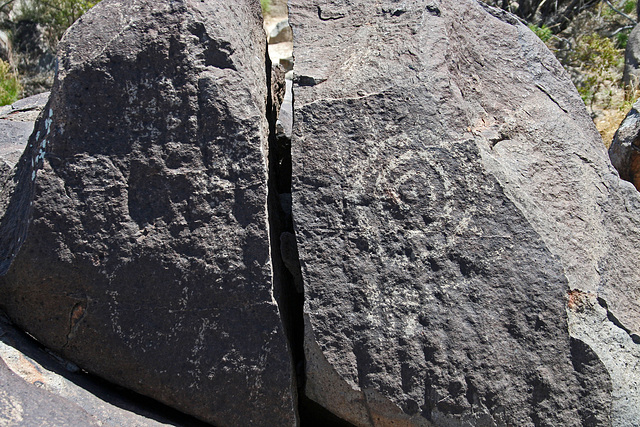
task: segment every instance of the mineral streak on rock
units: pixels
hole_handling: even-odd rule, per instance
[[[216,425],[296,425],[295,381],[291,359],[273,287],[267,215],[267,163],[268,149],[266,47],[258,1],[199,1],[103,0],[73,26],[61,41],[58,77],[49,100],[16,170],[17,187],[1,224],[0,275],[0,304],[15,322],[48,347],[91,372]]]
[[[555,58],[527,28],[505,14],[474,1],[431,1],[291,0],[290,21],[294,31],[295,71],[292,199],[305,296],[305,349],[307,360],[306,395],[354,425],[571,425],[609,422],[612,388],[601,390],[598,385],[610,384],[610,374],[596,356],[575,361],[577,344],[569,335],[565,296],[570,289],[581,285],[608,296],[638,293],[638,282],[609,280],[600,265],[613,259],[606,253],[622,233],[606,242],[606,214],[617,209],[628,194],[614,174],[598,135],[570,81]],[[635,330],[637,298],[628,303],[612,297],[611,310],[619,313],[630,329]],[[637,215],[628,215],[624,220],[637,222]]]

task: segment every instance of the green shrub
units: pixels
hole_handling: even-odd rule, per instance
[[[626,49],[627,44],[629,38],[630,30],[625,30],[627,31],[621,31],[615,36],[616,38],[616,44],[618,48],[622,49]]]
[[[635,0],[629,0],[625,1],[621,8],[622,11],[627,14],[631,14],[634,10],[636,10],[637,1]]]
[[[583,79],[576,86],[585,103],[589,106],[593,104],[597,96],[603,100],[610,99],[610,89],[618,84],[624,62],[624,51],[617,47],[615,40],[593,33],[579,39],[572,54],[571,61],[575,67],[580,69]]]
[[[540,27],[531,23],[527,26],[545,43],[550,40],[553,35],[552,30],[548,27],[545,24]]]
[[[593,71],[601,74],[609,69],[621,66],[624,60],[623,53],[615,44],[612,40],[596,33],[592,33],[579,40],[575,50],[576,59],[582,62],[587,71]]]
[[[19,99],[22,89],[18,76],[7,62],[0,60],[0,106],[7,105],[12,103]]]
[[[263,14],[264,14],[268,13],[271,5],[271,1],[269,0],[261,0],[261,5]]]

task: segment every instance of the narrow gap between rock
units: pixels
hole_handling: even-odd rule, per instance
[[[352,425],[339,418],[323,407],[304,395],[305,378],[304,331],[303,309],[304,297],[301,269],[298,254],[292,208],[292,168],[291,145],[293,118],[293,98],[292,94],[293,76],[292,32],[288,24],[287,1],[279,0],[271,3],[280,10],[280,20],[269,20],[265,15],[265,29],[268,41],[268,50],[266,60],[266,67],[268,90],[267,112],[269,125],[269,185],[268,206],[274,288],[289,344],[295,371],[299,420],[302,427],[323,427],[327,426],[348,427]]]

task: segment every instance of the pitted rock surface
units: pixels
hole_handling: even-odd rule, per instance
[[[607,301],[609,311],[632,334],[640,329],[640,281],[635,267],[638,255],[639,195],[615,174],[601,140],[567,74],[538,38],[509,14],[474,1],[427,0],[370,2],[355,0],[290,1],[290,22],[294,30],[295,71],[292,199],[305,296],[306,395],[354,425],[562,425],[609,424],[618,402],[612,401],[612,390],[618,390],[616,369],[636,378],[638,373],[621,361],[603,365],[607,328],[569,328],[568,291],[581,288]],[[580,350],[585,341],[594,346],[588,355]],[[627,423],[637,415],[625,409]]]
[[[16,190],[0,226],[0,304],[14,321],[48,347],[91,372],[216,425],[294,425],[296,421],[293,369],[273,287],[267,212],[267,106],[266,45],[258,2],[104,0],[77,22],[61,40],[58,76],[49,102],[18,165]]]

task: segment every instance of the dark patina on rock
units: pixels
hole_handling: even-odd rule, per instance
[[[293,178],[293,209],[305,294],[306,395],[345,420],[360,426],[397,425],[481,426],[526,425],[607,425],[613,421],[612,368],[602,363],[596,338],[592,352],[584,353],[586,336],[597,331],[568,330],[567,291],[581,286],[611,300],[610,309],[624,317],[624,324],[638,326],[632,304],[612,296],[639,292],[630,279],[615,281],[598,266],[612,259],[605,252],[621,235],[602,241],[606,215],[618,209],[629,194],[613,172],[602,143],[566,73],[545,46],[514,17],[471,0],[424,1],[292,0],[290,6],[296,56],[295,115],[292,148]]]
[[[216,425],[295,425],[295,388],[292,365],[273,286],[267,213],[267,80],[265,64],[265,40],[258,2],[104,0],[77,22],[61,41],[58,76],[49,102],[18,165],[16,190],[1,224],[0,269],[0,304],[13,320],[47,346],[91,372]]]

